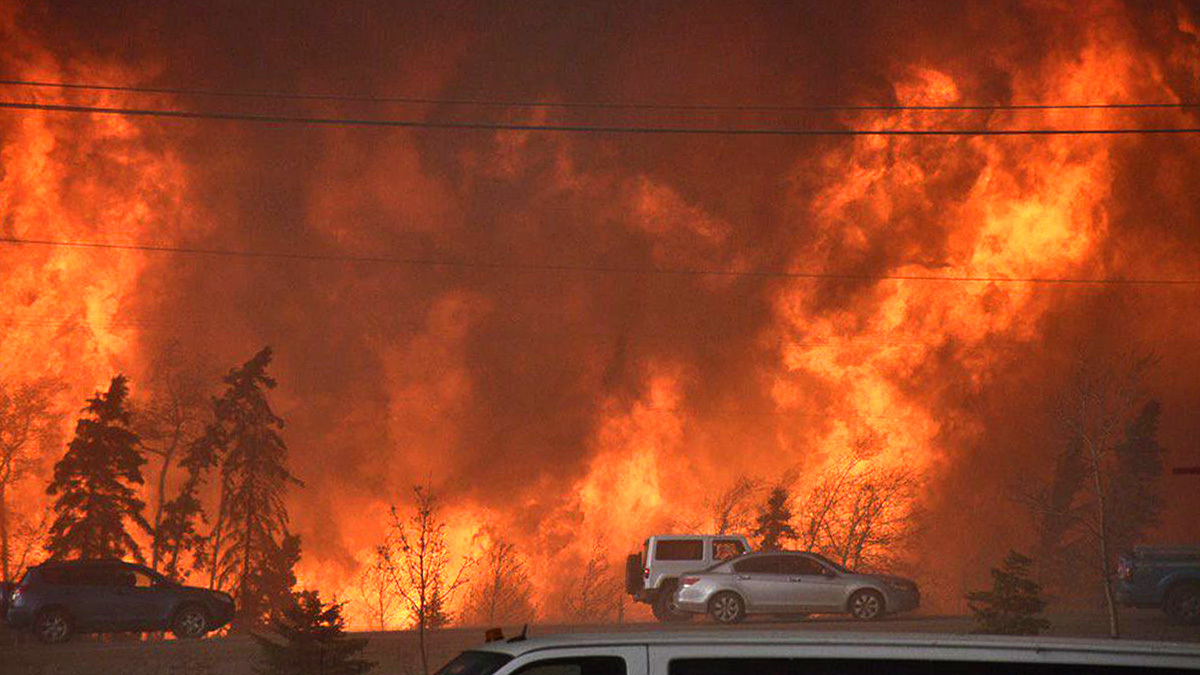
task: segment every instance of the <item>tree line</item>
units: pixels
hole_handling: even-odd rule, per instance
[[[10,490],[35,472],[36,458],[60,444],[53,404],[62,387],[51,380],[0,386],[0,569],[6,582],[43,552],[51,557],[131,557],[174,579],[196,578],[234,595],[240,613],[235,626],[257,625],[296,609],[294,567],[301,553],[300,538],[289,530],[284,498],[302,482],[289,470],[283,422],[269,403],[271,349],[265,348],[221,378],[221,394],[205,396],[206,384],[169,351],[155,368],[149,396],[133,402],[128,379],[120,374],[88,400],[46,489],[53,507],[43,514],[12,514]],[[1120,634],[1113,589],[1115,558],[1151,531],[1163,509],[1158,490],[1164,449],[1156,439],[1163,406],[1147,394],[1146,381],[1157,360],[1133,353],[1114,361],[1083,357],[1051,405],[1055,434],[1045,483],[1012,491],[1032,515],[1036,562],[1013,551],[998,572],[1010,588],[1027,588],[1011,580],[1031,573],[1060,598],[1098,587],[1109,611],[1112,634]],[[581,622],[619,620],[625,611],[621,577],[604,542],[595,541],[555,595],[555,606],[536,607],[527,559],[501,530],[484,527],[472,555],[455,558],[450,553],[438,497],[429,486],[416,486],[408,510],[393,506],[389,528],[360,571],[357,599],[372,626],[385,631],[399,617],[416,629],[423,645],[425,632],[453,621],[482,625],[519,624],[541,615]],[[815,551],[849,568],[889,567],[902,560],[919,531],[921,478],[911,467],[880,462],[887,439],[874,432],[855,438],[849,451],[797,489],[799,474],[790,471],[772,482],[742,475],[708,504],[707,521],[719,533],[749,533],[760,551],[790,548]],[[698,521],[688,529],[707,529]]]

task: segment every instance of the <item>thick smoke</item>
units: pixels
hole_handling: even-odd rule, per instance
[[[380,535],[386,505],[406,502],[412,483],[431,481],[445,497],[461,539],[486,522],[513,534],[528,555],[565,564],[602,536],[616,558],[656,528],[705,523],[704,501],[742,475],[810,474],[847,451],[855,436],[875,430],[889,438],[889,459],[919,466],[925,476],[922,572],[951,598],[1008,545],[1023,545],[1026,518],[1006,496],[1014,480],[1043,475],[1056,448],[1045,405],[1083,344],[1114,350],[1145,344],[1165,358],[1154,391],[1165,402],[1163,440],[1180,463],[1194,456],[1199,429],[1196,341],[1195,289],[796,279],[663,273],[650,270],[786,269],[854,274],[1195,278],[1200,275],[1200,152],[1191,138],[921,139],[757,139],[331,129],[3,114],[0,225],[6,235],[542,265],[637,267],[638,273],[318,262],[3,248],[0,354],[23,375],[42,366],[71,376],[75,401],[119,368],[145,377],[153,356],[174,340],[218,372],[270,343],[295,471],[308,485],[290,503],[305,544],[305,579],[336,586]],[[1199,12],[1185,4],[1030,2],[963,8],[960,3],[815,3],[761,8],[689,2],[651,6],[531,4],[503,7],[267,7],[17,4],[0,11],[1,67],[8,76],[257,91],[286,90],[549,101],[963,103],[1197,100]],[[247,110],[514,121],[907,127],[1196,125],[1194,112],[799,113],[509,109],[70,94],[41,90],[36,98]],[[1164,539],[1198,536],[1183,514],[1190,491],[1170,481]],[[7,100],[33,96],[10,87]]]

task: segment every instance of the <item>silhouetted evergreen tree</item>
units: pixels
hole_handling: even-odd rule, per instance
[[[782,486],[776,486],[771,491],[766,502],[756,518],[756,527],[752,533],[760,539],[759,550],[770,551],[781,550],[783,543],[788,540],[794,540],[799,536],[791,523],[794,517],[790,504],[790,496],[787,489]]]
[[[444,598],[440,586],[434,586],[429,600],[428,607],[427,616],[425,620],[426,627],[430,629],[438,629],[444,627],[449,624],[451,616],[446,611]]]
[[[214,420],[186,458],[189,466],[218,466],[221,479],[221,498],[208,552],[214,584],[226,588],[237,600],[238,614],[234,622],[240,626],[261,622],[280,609],[279,605],[294,581],[291,568],[299,556],[299,539],[287,532],[288,519],[283,500],[288,485],[301,483],[287,469],[287,448],[280,434],[285,422],[272,411],[265,392],[277,384],[265,371],[273,356],[268,346],[239,368],[234,369],[223,379],[228,388],[214,403]]]
[[[262,657],[256,672],[262,675],[357,675],[369,672],[376,664],[358,657],[367,644],[367,639],[352,639],[345,635],[341,603],[322,603],[317,591],[305,591],[298,594],[271,623],[272,630],[283,642],[279,642],[257,634],[252,636],[260,648]]]
[[[141,562],[142,555],[128,528],[135,525],[147,531],[149,527],[142,514],[144,504],[137,496],[136,486],[143,483],[142,468],[146,460],[138,448],[138,437],[129,427],[127,379],[122,375],[116,375],[105,393],[98,393],[89,400],[65,455],[54,467],[54,476],[46,494],[56,497],[53,507],[56,517],[50,529],[46,549],[52,558],[122,558],[130,554]]]
[[[1162,506],[1158,482],[1163,470],[1162,457],[1166,450],[1156,439],[1162,408],[1158,400],[1149,400],[1127,427],[1125,439],[1115,448],[1116,468],[1114,472],[1110,507],[1113,550],[1118,553],[1128,550],[1138,543],[1147,532],[1159,522]]]
[[[993,586],[991,590],[971,592],[966,595],[976,626],[972,632],[978,633],[1011,635],[1036,635],[1050,627],[1049,621],[1038,617],[1047,604],[1040,597],[1040,586],[1030,578],[1031,559],[1010,549],[1001,569],[992,568]]]

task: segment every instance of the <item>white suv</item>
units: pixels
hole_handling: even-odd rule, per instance
[[[644,543],[642,551],[628,556],[626,567],[626,591],[636,601],[651,604],[655,617],[662,621],[687,621],[691,614],[677,610],[674,597],[679,578],[686,573],[701,570],[752,551],[748,539],[742,535],[709,535],[658,535],[648,538]]]

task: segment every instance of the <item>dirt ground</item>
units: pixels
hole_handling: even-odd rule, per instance
[[[0,675],[251,675],[259,654],[256,645],[246,636],[218,637],[192,642],[168,640],[98,640],[80,636],[66,645],[46,646],[8,634],[0,637]],[[965,633],[970,631],[970,619],[962,616],[915,616],[895,617],[867,624],[834,617],[822,617],[800,622],[772,620],[748,621],[729,630],[876,631],[903,633]],[[356,634],[370,639],[364,657],[379,663],[374,672],[383,675],[419,675],[421,670],[415,633],[408,631]],[[1129,611],[1124,614],[1126,635],[1133,639],[1200,642],[1200,627],[1173,626],[1159,611]],[[428,636],[431,671],[459,652],[483,641],[483,628],[456,628],[437,631]],[[698,621],[670,627],[654,623],[594,625],[587,626],[535,625],[530,627],[530,635],[567,632],[647,631],[713,629],[714,623]],[[1107,621],[1102,613],[1050,615],[1052,626],[1050,636],[1106,637]],[[516,632],[508,627],[505,634]]]

